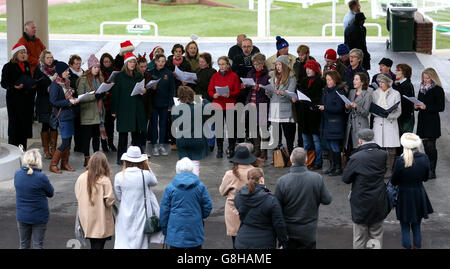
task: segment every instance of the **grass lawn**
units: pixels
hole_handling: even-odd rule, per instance
[[[248,10],[248,0],[217,0],[216,1],[230,4],[240,7],[236,9],[217,7],[208,7],[199,5],[166,6],[142,4],[142,17],[149,22],[155,22],[159,29],[159,36],[188,36],[194,33],[200,36],[233,36],[243,32],[250,36],[257,36],[257,12]],[[99,34],[99,24],[104,21],[129,21],[137,16],[137,0],[89,0],[78,3],[71,3],[49,6],[49,21],[50,33]],[[320,36],[323,23],[331,23],[331,3],[314,5],[307,9],[303,9],[300,4],[278,2],[274,2],[275,9],[271,11],[270,17],[271,27],[270,32],[272,36],[278,35],[285,36]],[[370,2],[362,2],[362,9],[365,13],[368,22],[381,24],[383,30],[381,35],[388,36],[385,18],[375,19],[370,19]],[[126,34],[126,25],[120,26],[107,25],[104,29],[104,34]],[[337,4],[336,22],[340,23],[348,9],[343,0]],[[438,48],[450,48],[450,39],[444,38],[438,38]],[[368,35],[376,36],[377,30],[373,27],[368,27]],[[6,22],[0,22],[0,32],[6,32]],[[337,27],[337,35],[343,35],[343,27]],[[331,35],[331,28],[327,28],[327,35]]]

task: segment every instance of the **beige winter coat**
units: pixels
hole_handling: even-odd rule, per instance
[[[102,239],[114,235],[114,222],[111,207],[114,203],[115,199],[112,183],[108,177],[103,177],[97,180],[96,189],[92,194],[93,206],[90,204],[89,197],[87,190],[87,176],[88,172],[86,171],[79,176],[75,185],[75,194],[78,201],[78,211],[81,225],[85,234],[85,238],[95,238]]]
[[[236,236],[240,225],[239,214],[235,206],[234,201],[235,196],[238,190],[240,189],[248,183],[247,176],[248,171],[254,167],[251,165],[238,165],[238,174],[241,176],[237,179],[232,170],[227,171],[224,176],[221,185],[219,189],[220,194],[227,197],[225,205],[225,218],[227,233],[228,236]]]

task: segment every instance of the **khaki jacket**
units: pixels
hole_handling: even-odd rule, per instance
[[[240,189],[248,183],[247,176],[248,171],[254,167],[251,165],[238,165],[238,174],[241,176],[238,178],[234,175],[232,169],[226,172],[223,178],[222,183],[219,189],[220,194],[227,197],[225,205],[225,218],[227,233],[228,236],[236,236],[239,229],[240,223],[239,215],[238,211],[235,206],[234,201],[235,196],[238,190]]]
[[[95,238],[100,239],[109,237],[114,235],[114,222],[111,207],[115,203],[115,198],[111,179],[107,177],[103,177],[97,180],[96,190],[92,192],[92,199],[94,203],[92,207],[89,201],[89,196],[87,190],[87,178],[88,172],[86,171],[79,176],[75,185],[75,194],[78,201],[78,212],[81,224],[86,238]]]

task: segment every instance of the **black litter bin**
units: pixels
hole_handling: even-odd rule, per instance
[[[390,46],[393,51],[413,51],[414,39],[414,16],[417,9],[410,3],[390,3],[388,7],[387,14],[387,28],[390,33]]]

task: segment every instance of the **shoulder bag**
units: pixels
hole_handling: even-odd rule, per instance
[[[160,221],[158,217],[155,214],[153,208],[152,211],[152,216],[148,217],[147,212],[147,207],[146,202],[147,204],[146,191],[145,181],[144,178],[143,171],[141,170],[143,185],[144,197],[144,201],[145,213],[146,219],[144,229],[144,234],[146,234],[150,235],[158,232],[161,231]]]

